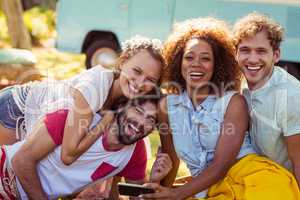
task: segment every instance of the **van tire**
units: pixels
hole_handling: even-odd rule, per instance
[[[88,69],[92,67],[98,64],[101,64],[96,61],[98,55],[96,54],[108,53],[108,55],[114,55],[115,59],[117,59],[117,56],[118,46],[116,42],[106,39],[98,39],[91,42],[91,43],[87,48],[85,52],[86,56],[86,62],[85,62],[87,70]],[[102,63],[103,66],[106,67],[111,67],[113,66],[108,66]]]

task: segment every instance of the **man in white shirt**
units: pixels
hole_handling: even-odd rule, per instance
[[[280,44],[283,38],[283,29],[279,24],[268,17],[257,13],[252,13],[237,21],[234,27],[234,38],[237,51],[236,56],[237,61],[247,81],[248,88],[244,90],[244,94],[247,99],[249,106],[251,118],[250,133],[253,144],[257,151],[259,153],[282,165],[294,173],[299,187],[300,183],[300,110],[299,102],[300,96],[300,82],[295,78],[282,69],[273,65],[280,60]]]
[[[113,122],[93,145],[73,163],[69,165],[65,165],[61,160],[61,146],[63,133],[68,110],[60,110],[46,115],[45,118],[38,123],[33,132],[28,139],[9,146],[2,147],[0,168],[2,173],[1,179],[2,183],[7,182],[10,184],[1,184],[2,191],[0,194],[3,199],[35,199],[39,200],[46,199],[53,199],[76,192],[93,181],[97,181],[106,180],[114,176],[123,176],[127,182],[139,183],[143,183],[145,178],[145,172],[147,159],[145,146],[142,139],[150,133],[155,128],[157,116],[156,115],[157,105],[152,99],[137,99],[116,116]],[[93,125],[97,124],[100,119],[94,120]]]

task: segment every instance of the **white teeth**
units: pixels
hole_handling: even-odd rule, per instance
[[[129,83],[129,86],[130,90],[134,92],[134,93],[138,93],[138,89],[133,86],[134,85]]]
[[[130,123],[129,125],[135,132],[139,132],[138,128],[134,126],[134,125]]]
[[[247,66],[247,69],[250,70],[258,70],[262,68],[261,66]]]
[[[201,72],[200,72],[191,72],[190,75],[193,76],[201,76],[205,74]]]

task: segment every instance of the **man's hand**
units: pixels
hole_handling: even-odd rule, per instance
[[[158,183],[169,173],[172,168],[172,163],[171,159],[168,154],[164,153],[161,152],[161,148],[159,146],[157,154],[156,159],[152,167],[151,173],[150,176],[150,182],[154,182]]]
[[[80,199],[89,199],[93,200],[93,199],[97,200],[100,199],[104,199],[109,198],[109,195],[111,188],[113,180],[113,178],[109,178],[111,179],[108,179],[98,183],[90,185],[77,195],[75,199],[79,200]]]

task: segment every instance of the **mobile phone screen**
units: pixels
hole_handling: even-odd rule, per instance
[[[156,192],[153,189],[145,187],[145,186],[135,184],[123,183],[118,183],[118,187],[119,193],[120,195],[133,196],[138,196],[142,194],[152,193]]]

